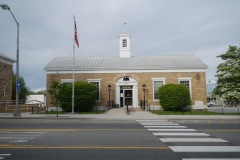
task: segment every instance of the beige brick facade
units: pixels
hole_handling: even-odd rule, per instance
[[[141,104],[139,102],[143,97],[143,92],[142,85],[146,83],[146,99],[150,106],[159,106],[159,102],[157,100],[153,100],[153,80],[158,78],[165,79],[165,84],[174,83],[179,85],[179,79],[186,79],[186,78],[190,80],[190,87],[192,102],[193,106],[195,103],[195,101],[202,101],[205,106],[207,100],[206,95],[206,80],[205,71],[193,72],[187,71],[173,72],[170,71],[166,72],[146,72],[140,73],[136,72],[128,73],[75,73],[75,81],[87,81],[90,79],[96,79],[100,80],[100,101],[96,103],[96,106],[105,106],[109,98],[108,85],[111,84],[111,100],[114,100],[115,103],[119,97],[116,93],[116,82],[121,78],[125,76],[129,77],[137,81],[137,96],[134,98],[137,98],[138,106],[134,106],[137,107]],[[61,82],[62,79],[72,79],[72,74],[62,74],[58,73],[53,74],[47,73],[47,91],[49,90],[50,86],[53,81]],[[46,98],[47,96],[47,105],[51,107],[51,99],[49,94],[47,93]]]

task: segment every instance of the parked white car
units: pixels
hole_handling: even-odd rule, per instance
[[[213,107],[214,103],[212,101],[208,101],[207,104],[208,107]]]

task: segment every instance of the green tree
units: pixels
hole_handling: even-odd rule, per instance
[[[160,105],[162,106],[163,110],[170,111],[179,111],[183,109],[183,107],[187,107],[186,106],[191,104],[191,102],[189,90],[188,88],[182,85],[178,84],[167,84],[160,87],[158,92]]]
[[[240,48],[236,46],[229,46],[229,48],[227,52],[218,56],[217,57],[222,59],[224,62],[219,64],[217,68],[217,72],[216,77],[218,78],[217,82],[217,86],[214,91],[214,94],[218,94],[219,95],[226,101],[237,101],[237,103],[240,99]]]
[[[20,75],[19,79],[21,82],[21,90],[19,96],[19,100],[26,100],[27,95],[29,95],[29,90],[26,85],[24,78],[21,76]],[[16,100],[16,75],[17,74],[13,73],[12,80],[12,100]]]
[[[75,82],[74,87],[75,94],[74,95],[74,111],[78,112],[87,111],[91,111],[95,105],[96,101],[96,98],[97,90],[95,85],[90,83],[84,82]],[[61,106],[63,110],[68,112],[72,110],[72,84],[62,84],[62,85],[60,88],[59,96],[60,106]]]
[[[58,107],[59,103],[59,94],[60,90],[59,92],[61,86],[62,85],[57,82],[53,82],[51,85],[49,91],[48,89],[48,93],[51,95],[52,103],[53,105]]]
[[[74,87],[75,94],[74,95],[74,111],[78,112],[85,111],[91,111],[95,105],[96,101],[97,90],[95,85],[90,83],[84,82],[75,82]],[[48,92],[51,96],[53,104],[57,106],[60,106],[64,111],[69,112],[72,110],[72,84],[61,84],[57,82],[53,82]]]

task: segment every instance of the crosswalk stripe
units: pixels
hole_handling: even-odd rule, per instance
[[[148,131],[171,131],[176,132],[181,131],[185,132],[194,131],[198,131],[194,129],[148,129]]]
[[[169,146],[169,148],[170,148],[175,152],[240,152],[240,146]]]
[[[177,126],[180,124],[174,123],[141,123],[141,125],[148,126],[146,125],[152,126],[156,125],[160,125],[164,126],[164,125],[168,126],[172,125],[170,126]]]
[[[10,156],[12,154],[0,154],[0,160],[6,158],[3,156]]]
[[[228,141],[218,138],[158,138],[163,142],[228,142]]]
[[[169,120],[167,120],[135,120],[138,122],[165,122]]]
[[[188,128],[185,126],[143,126],[146,128]]]
[[[172,133],[171,132],[169,133],[162,132],[162,133],[155,132],[157,133],[153,133],[154,135],[159,136],[211,136],[209,134],[203,133]]]

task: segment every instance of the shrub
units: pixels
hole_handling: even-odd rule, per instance
[[[96,101],[97,92],[96,87],[95,85],[90,83],[84,82],[75,82],[74,87],[74,111],[78,112],[82,112],[82,111],[86,112],[87,111],[91,111],[95,105]],[[64,111],[70,112],[72,109],[72,84],[62,84],[61,88],[60,86],[59,97],[60,105]]]
[[[158,92],[160,105],[162,106],[163,110],[170,111],[179,111],[183,109],[183,108],[191,103],[189,89],[186,87],[182,85],[178,84],[168,84],[160,87]]]

